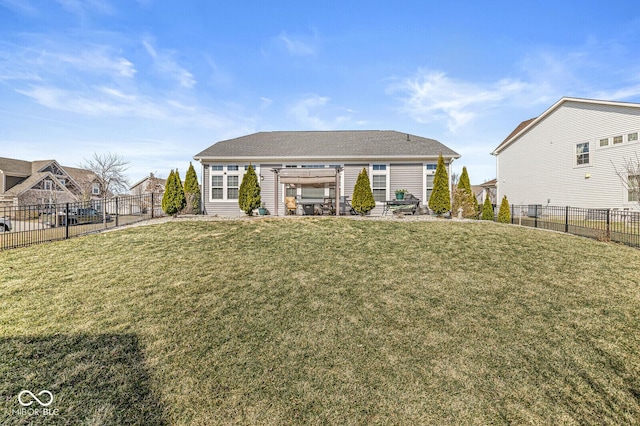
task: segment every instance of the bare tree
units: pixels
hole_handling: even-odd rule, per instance
[[[85,159],[81,167],[91,171],[95,174],[97,183],[100,185],[100,195],[104,197],[110,194],[122,193],[127,191],[129,187],[129,181],[124,172],[128,170],[130,162],[126,160],[121,156],[117,154],[111,153],[102,154],[94,153],[93,157],[89,160]]]
[[[627,158],[623,157],[623,164],[622,169],[619,170],[612,161],[612,164],[616,173],[619,177],[624,187],[628,190],[629,196],[629,201],[634,201],[640,205],[640,158],[637,152],[635,152],[635,157]]]

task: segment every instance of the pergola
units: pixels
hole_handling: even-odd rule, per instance
[[[324,187],[328,184],[335,187],[335,197],[336,215],[340,214],[340,174],[344,168],[336,166],[328,168],[273,168],[275,188],[274,194],[275,216],[279,215],[279,190],[280,184],[293,184],[297,186],[320,187]]]

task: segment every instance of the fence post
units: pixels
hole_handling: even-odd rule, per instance
[[[606,236],[607,240],[610,240],[611,235],[610,234],[610,221],[611,209],[607,209],[606,229]]]
[[[115,198],[115,199],[116,218],[115,219],[115,227],[118,227],[119,225],[119,198],[117,195]]]
[[[155,193],[151,192],[151,216],[152,220],[154,217],[155,205],[154,198],[154,194]]]
[[[69,224],[70,220],[69,216],[70,212],[69,208],[69,204],[67,201],[65,208],[65,239],[68,239],[69,237]]]
[[[539,205],[535,204],[534,215],[534,227],[537,228],[538,226],[538,206]]]
[[[511,208],[511,224],[514,224],[514,206],[512,203]]]
[[[566,206],[565,209],[565,233],[568,233],[569,231],[569,217],[568,219],[569,213],[569,206]]]

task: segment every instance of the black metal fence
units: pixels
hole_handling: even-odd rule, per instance
[[[613,241],[635,247],[640,247],[640,211],[636,211],[624,209],[589,209],[583,208],[535,205],[511,205],[511,222],[514,224],[558,231],[605,241]]]
[[[106,229],[118,227],[164,215],[161,206],[161,195],[155,194],[145,194],[137,196],[125,195],[112,198],[73,203],[64,203],[48,205],[0,206],[0,250],[27,246],[40,243],[65,239],[102,231]]]

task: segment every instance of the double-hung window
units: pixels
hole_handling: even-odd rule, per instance
[[[576,144],[576,165],[586,165],[590,163],[589,152],[589,142],[581,143]]]
[[[376,202],[384,202],[387,198],[387,188],[388,168],[386,164],[372,164],[372,190],[374,198]]]
[[[437,163],[427,163],[425,166],[425,190],[426,188],[425,195],[425,204],[426,206],[433,190],[434,184],[433,185],[434,180],[435,172],[437,168]]]
[[[242,169],[237,165],[210,165],[210,200],[237,200],[242,173],[249,167],[247,166]]]

